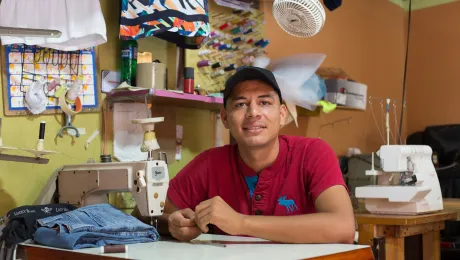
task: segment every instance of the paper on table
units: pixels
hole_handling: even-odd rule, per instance
[[[114,139],[114,157],[121,162],[128,161],[139,161],[147,159],[147,153],[140,150],[143,140],[144,133],[141,125],[137,124],[132,124],[131,119],[147,118],[147,111],[144,104],[140,103],[114,103],[113,123]]]

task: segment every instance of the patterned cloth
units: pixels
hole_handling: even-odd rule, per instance
[[[143,37],[154,36],[173,43],[182,48],[193,49],[199,49],[205,38],[209,35],[210,31],[208,12],[208,0],[122,0],[120,27],[120,39],[125,40],[136,40]]]

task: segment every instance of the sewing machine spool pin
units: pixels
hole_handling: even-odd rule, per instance
[[[72,120],[72,116],[64,113],[65,115],[65,125],[60,129],[58,133],[59,137],[63,138],[63,134],[64,130],[66,130],[70,129],[75,131],[75,136],[78,138],[80,135],[79,130],[75,127],[73,126],[71,122]],[[71,108],[71,107],[70,103],[68,106]]]

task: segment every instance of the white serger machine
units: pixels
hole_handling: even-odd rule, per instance
[[[79,207],[92,204],[107,203],[108,199],[107,194],[113,192],[131,192],[134,198],[141,215],[153,218],[162,215],[165,203],[169,182],[168,167],[166,153],[159,153],[159,157],[157,160],[153,158],[153,151],[159,149],[159,146],[154,133],[154,124],[162,121],[165,119],[161,117],[160,118],[134,119],[132,123],[141,124],[145,132],[142,150],[148,152],[148,157],[146,161],[121,162],[95,163],[90,163],[74,165],[65,165],[60,171],[58,177],[58,182],[59,202],[72,204]],[[163,160],[161,155],[165,155]]]
[[[365,206],[368,211],[372,213],[385,214],[396,214],[411,215],[427,213],[442,210],[443,208],[443,200],[439,180],[432,159],[432,150],[429,146],[421,145],[383,145],[377,153],[380,158],[382,172],[374,169],[374,155],[372,155],[372,169],[366,171],[366,175],[374,175],[377,179],[377,185],[372,185],[355,188],[355,197],[365,199]]]

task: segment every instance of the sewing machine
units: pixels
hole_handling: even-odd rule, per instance
[[[365,199],[365,206],[368,211],[372,213],[385,214],[393,214],[414,215],[443,210],[443,200],[439,180],[436,171],[432,162],[432,150],[429,146],[421,145],[383,145],[377,153],[380,158],[382,171],[378,171],[374,169],[374,155],[372,155],[372,169],[366,171],[366,175],[376,176],[377,180],[377,185],[372,185],[355,188],[355,197]]]
[[[162,215],[164,207],[169,184],[168,165],[166,153],[160,152],[157,161],[153,157],[153,151],[160,149],[154,133],[154,124],[163,121],[163,118],[134,119],[132,123],[141,124],[145,132],[144,139],[141,150],[148,152],[148,157],[146,161],[121,162],[97,163],[90,163],[74,165],[65,165],[60,171],[58,177],[58,184],[59,202],[72,204],[78,206],[84,206],[92,204],[107,203],[107,194],[111,192],[131,192],[135,200],[141,215],[144,216],[154,217]]]

